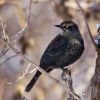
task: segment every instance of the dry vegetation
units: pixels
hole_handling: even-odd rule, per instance
[[[79,95],[81,99],[82,100],[100,100],[100,77],[98,74],[100,74],[100,69],[98,66],[100,66],[99,61],[100,63],[100,50],[96,48],[96,44],[91,41],[91,33],[89,37],[89,35],[87,29],[86,22],[83,17],[82,13],[78,8],[78,6],[75,0],[0,0],[0,100],[21,100],[21,98],[25,96],[29,100],[65,100],[69,98],[67,97],[71,98],[68,100],[75,100],[75,98],[79,99],[77,95]],[[51,72],[50,75],[48,74],[38,67],[40,59],[45,49],[51,40],[58,34],[60,30],[59,30],[53,25],[58,24],[63,21],[61,20],[72,20],[78,24],[76,25],[78,25],[85,42],[85,49],[84,53],[80,59],[72,65],[71,65],[69,69],[71,70],[71,78],[69,73],[65,75],[69,75],[70,79],[73,80],[73,84],[70,84],[71,88],[69,88],[66,85],[61,78],[62,71],[58,69]],[[100,1],[98,0],[80,0],[80,4],[83,9],[91,31],[94,38],[96,40],[98,36],[96,25],[98,23],[100,23]],[[34,75],[36,68],[37,68],[43,73],[44,73],[38,81],[32,91],[28,93],[24,93],[24,90],[26,86]],[[92,80],[92,90],[91,87],[91,78]],[[98,56],[97,63],[96,61],[97,55]],[[95,75],[92,79],[92,77],[96,71]],[[95,69],[95,65],[97,66],[96,70]],[[97,92],[98,87],[99,89]],[[96,52],[97,49],[97,54]]]

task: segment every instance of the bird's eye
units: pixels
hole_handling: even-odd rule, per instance
[[[69,28],[68,24],[67,26],[66,24],[66,28]]]
[[[66,27],[65,23],[63,26],[64,27]]]
[[[69,26],[65,24],[63,26],[64,28],[68,28]]]

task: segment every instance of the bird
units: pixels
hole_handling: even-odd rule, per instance
[[[61,33],[60,31],[59,33],[50,43],[47,47],[44,53],[41,58],[39,67],[40,67],[48,73],[52,71],[54,69],[58,69],[58,68],[62,70],[67,69],[65,68],[69,68],[67,67],[72,64],[80,58],[83,53],[84,49],[84,41],[81,34],[80,33],[78,26],[73,21],[69,20],[70,21],[64,21],[60,24],[59,25],[55,25],[56,27],[61,29]],[[29,92],[32,89],[36,82],[38,80],[42,73],[41,73],[38,69],[32,79],[26,87],[25,92]]]

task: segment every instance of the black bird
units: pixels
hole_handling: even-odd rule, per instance
[[[79,30],[77,26],[74,22],[70,21],[65,21],[63,22],[59,25],[54,25],[57,27],[61,29],[62,29],[62,33],[61,33],[54,38],[48,46],[43,55],[40,61],[40,67],[44,69],[45,71],[49,73],[51,71],[55,68],[59,68],[63,70],[63,69],[68,68],[65,66],[68,66],[73,63],[77,60],[79,59],[82,54],[84,50],[84,42]],[[36,74],[35,74],[30,82],[26,88],[25,91],[28,92],[30,91],[36,82],[39,77],[40,77],[41,73],[41,72],[37,70]]]

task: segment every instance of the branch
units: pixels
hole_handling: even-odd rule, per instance
[[[98,28],[97,26],[97,29],[98,33],[99,33],[97,42],[98,48],[97,54],[98,56],[96,60],[96,64],[95,73],[92,78],[91,83],[91,100],[99,100],[100,98],[100,42],[99,44],[100,40],[100,23]]]
[[[15,36],[12,40],[12,42],[11,46],[13,46],[16,42],[25,32],[28,28],[30,21],[31,12],[31,8],[32,0],[30,0],[29,5],[29,11],[27,21],[25,25]],[[10,48],[9,46],[8,48],[4,49],[0,54],[0,58],[6,54]],[[3,27],[2,29],[4,29]]]
[[[99,50],[99,55],[96,61],[96,64],[95,73],[92,78],[91,83],[91,100],[100,100],[100,48]]]
[[[72,80],[71,75],[71,71],[67,69],[64,69],[62,75],[62,79],[65,83],[66,87],[70,89],[69,90],[75,93],[73,89]],[[65,99],[68,100],[75,100],[74,96],[67,92],[66,91]],[[80,97],[76,94],[74,94],[78,97]]]
[[[0,24],[3,32],[2,33],[2,39],[4,39],[4,40],[9,42],[9,38],[5,31],[5,26],[3,24],[1,16],[0,19]]]
[[[96,50],[98,49],[93,37],[90,29],[86,18],[84,14],[84,12],[80,5],[78,0],[75,0],[78,6],[81,13],[81,15],[82,15],[86,25],[87,29],[88,32],[91,40]]]
[[[24,73],[23,71],[23,74],[16,80],[12,82],[10,82],[6,79],[7,84],[11,85],[16,83],[20,81],[22,79],[28,74],[28,70],[29,70],[31,64],[29,62],[27,69],[26,69]]]

